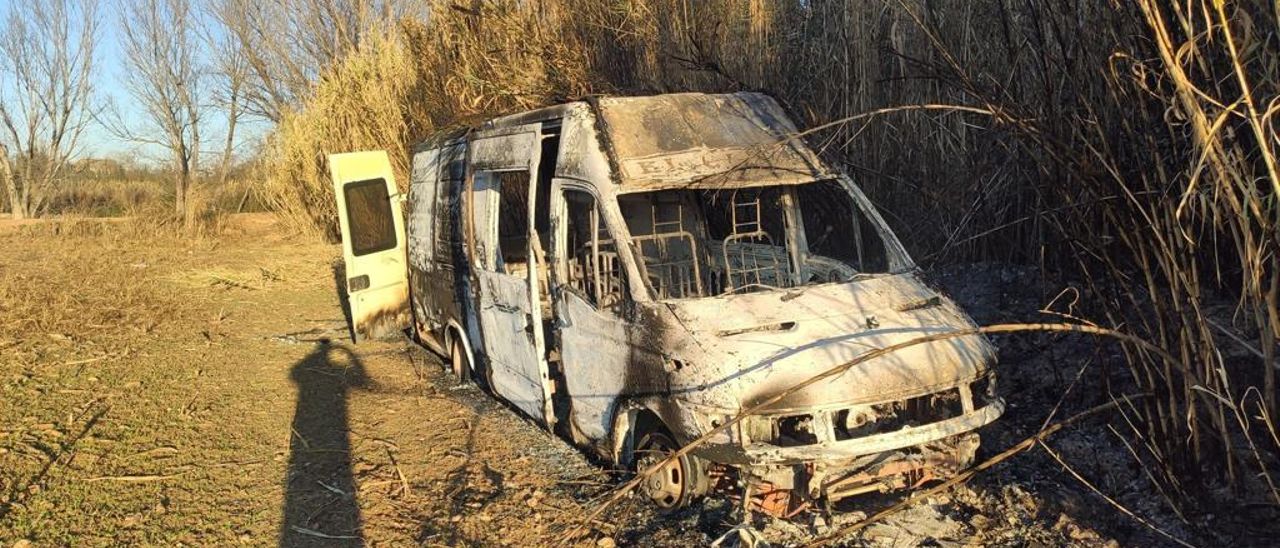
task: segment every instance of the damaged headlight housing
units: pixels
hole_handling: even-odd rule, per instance
[[[743,436],[748,442],[765,443],[786,447],[810,445],[817,443],[819,438],[819,431],[825,429],[825,423],[821,422],[821,416],[814,413],[800,413],[791,415],[775,416],[749,416],[741,423]]]
[[[970,392],[972,396],[975,408],[980,407],[991,401],[994,401],[997,397],[996,377],[994,373],[990,371],[976,379],[970,384]]]
[[[776,436],[775,423],[773,419],[769,417],[756,415],[746,417],[740,422],[740,426],[744,440],[748,442],[774,443]]]

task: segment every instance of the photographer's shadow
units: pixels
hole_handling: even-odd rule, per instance
[[[284,481],[286,494],[279,542],[280,546],[321,545],[363,545],[363,535],[357,488],[353,474],[349,427],[348,398],[350,390],[367,387],[370,383],[359,357],[346,347],[321,341],[309,354],[291,368],[291,378],[297,387],[297,401],[291,427],[289,461]]]

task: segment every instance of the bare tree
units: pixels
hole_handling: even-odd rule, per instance
[[[200,101],[204,74],[197,51],[196,14],[189,0],[124,0],[120,15],[120,29],[123,34],[122,45],[130,74],[128,88],[135,101],[145,110],[147,126],[141,133],[123,123],[117,123],[117,132],[134,141],[158,145],[170,152],[175,173],[175,212],[185,217],[188,211],[188,192],[198,172],[203,109]]]
[[[11,182],[12,175],[12,169],[9,156],[9,149],[0,141],[0,184],[3,184],[8,195],[9,203],[15,204],[16,185]],[[14,218],[22,218],[16,211],[16,207],[11,205],[11,209],[15,209]]]
[[[209,50],[213,67],[212,76],[215,81],[215,89],[212,95],[214,102],[219,109],[225,112],[227,128],[220,161],[218,178],[220,186],[226,183],[234,158],[235,139],[238,124],[245,113],[244,97],[247,80],[250,76],[249,55],[245,52],[243,43],[223,32],[226,28],[219,28],[212,25],[203,25],[206,44]],[[213,12],[212,16],[216,19],[217,14]]]
[[[73,157],[78,153],[81,136],[93,118],[94,100],[93,86],[98,27],[96,0],[46,0],[10,3],[0,35],[0,154],[0,174],[15,218],[33,217],[40,214],[53,187],[65,178]]]
[[[222,27],[228,39],[239,44],[249,70],[244,89],[245,108],[248,112],[277,123],[283,112],[297,105],[321,71],[351,51],[358,49],[369,33],[386,31],[395,19],[427,3],[391,0],[213,0],[211,12]]]

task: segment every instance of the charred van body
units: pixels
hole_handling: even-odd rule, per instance
[[[872,350],[926,335],[973,328],[974,324],[953,302],[922,283],[909,256],[855,183],[811,152],[779,104],[764,94],[740,93],[725,95],[686,94],[585,100],[497,119],[471,130],[439,137],[414,149],[407,212],[408,286],[415,330],[423,343],[447,357],[459,375],[480,377],[495,395],[549,428],[555,428],[606,460],[633,467],[653,462],[729,420],[747,407]],[[995,393],[993,347],[975,334],[922,344],[862,362],[831,378],[796,391],[717,435],[642,485],[657,504],[676,507],[706,492],[713,468],[733,471],[751,487],[760,506],[776,514],[873,490],[909,487],[969,465],[979,444],[975,430],[999,417],[1005,406]]]

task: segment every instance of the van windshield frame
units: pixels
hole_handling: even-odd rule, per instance
[[[794,289],[824,284],[847,283],[914,270],[915,264],[871,203],[845,176],[799,184],[763,185],[736,188],[688,187],[616,195],[631,249],[644,289],[653,301],[663,301],[710,298],[750,292]],[[842,245],[849,249],[842,253],[835,249]]]

